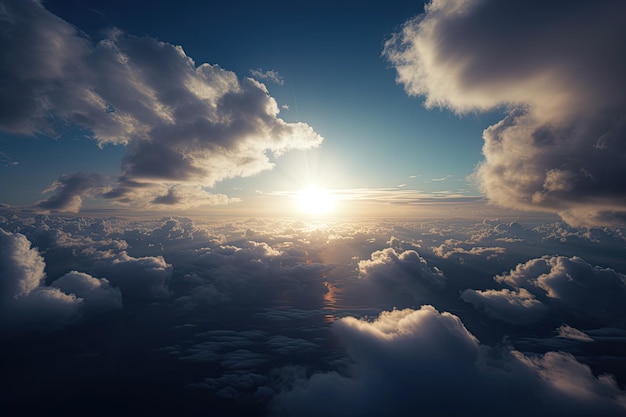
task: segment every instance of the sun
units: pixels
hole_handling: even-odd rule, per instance
[[[310,215],[326,215],[331,213],[335,207],[335,197],[333,193],[317,186],[311,185],[297,192],[296,197],[296,201],[299,208],[304,212]]]

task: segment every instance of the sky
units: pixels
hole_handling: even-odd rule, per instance
[[[0,395],[1,415],[165,415],[275,416],[626,415],[626,185],[626,47],[626,3],[620,1],[456,0],[361,2],[245,2],[144,1],[0,0],[0,333],[3,379],[11,383]]]
[[[132,149],[140,134],[112,119],[127,110],[128,117],[141,119],[140,108],[122,108],[134,99],[113,94],[131,94],[115,71],[102,62],[90,62],[80,76],[65,72],[49,77],[73,85],[65,89],[68,95],[97,90],[100,97],[95,104],[72,102],[73,109],[49,109],[60,114],[54,127],[46,119],[5,122],[0,144],[3,155],[2,178],[2,203],[63,212],[102,208],[143,211],[199,208],[206,214],[238,212],[256,216],[261,209],[270,215],[291,203],[275,196],[289,194],[312,184],[332,190],[346,202],[344,214],[371,214],[351,203],[364,200],[386,201],[373,212],[395,215],[396,210],[385,202],[452,197],[473,200],[482,196],[475,182],[467,179],[481,159],[482,130],[498,119],[499,111],[462,116],[440,109],[425,110],[420,99],[409,97],[397,83],[394,67],[382,54],[385,42],[408,18],[422,12],[422,4],[370,4],[322,2],[304,8],[286,3],[211,5],[200,6],[195,2],[152,2],[129,7],[125,2],[51,2],[45,2],[40,20],[50,19],[84,47],[83,57],[69,56],[68,61],[98,60],[84,55],[97,55],[115,31],[129,41],[143,36],[145,42],[166,42],[165,47],[182,47],[184,55],[175,59],[193,62],[188,74],[161,74],[169,81],[185,77],[202,64],[216,65],[241,82],[249,77],[263,83],[279,112],[274,118],[289,123],[304,123],[318,135],[310,138],[289,137],[290,144],[276,145],[256,137],[259,149],[249,157],[255,164],[243,169],[237,155],[228,155],[233,166],[225,167],[204,159],[198,163],[217,166],[225,172],[218,174],[205,172],[186,179],[182,173],[162,172],[149,196],[135,193],[127,201],[117,197],[102,197],[103,191],[87,185],[71,194],[81,197],[82,203],[37,204],[54,196],[50,185],[79,174],[101,176],[101,187],[115,188],[128,169],[123,160],[137,154]],[[154,204],[155,197],[167,195],[172,186],[187,186],[187,198],[180,197],[178,204]],[[20,73],[16,59],[9,59],[5,70],[25,82],[50,75]],[[41,60],[58,59],[45,55],[21,57],[23,66],[42,68]],[[142,71],[136,66],[147,65],[162,69],[167,57],[152,56],[156,62],[136,62],[124,71]],[[77,121],[88,106],[101,120]],[[205,114],[198,114],[177,122],[182,130],[184,124],[201,122]],[[79,87],[76,80],[90,75],[110,76],[110,80],[87,80]],[[168,105],[164,96],[157,99],[159,105],[182,106],[183,95]],[[165,94],[168,83],[149,87]],[[401,209],[396,214],[413,216],[414,210]],[[8,92],[6,106],[16,107]],[[15,34],[8,32],[6,42],[13,43]],[[96,123],[109,132],[93,131]],[[193,186],[202,197],[191,198]],[[130,45],[122,45],[119,54],[125,54]],[[146,181],[144,172],[131,175]],[[367,198],[355,191],[368,189]],[[47,103],[41,111],[49,117]],[[149,85],[148,77],[137,81]],[[206,141],[213,140],[207,132]]]

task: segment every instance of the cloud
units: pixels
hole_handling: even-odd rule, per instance
[[[172,272],[172,266],[166,262],[162,256],[149,256],[136,258],[131,256],[124,250],[119,253],[113,255],[105,254],[97,261],[93,265],[92,270],[99,275],[107,277],[112,285],[120,288],[124,297],[128,297],[136,299],[156,299],[168,297],[170,293],[167,284]]]
[[[440,246],[431,248],[434,254],[447,259],[453,256],[457,256],[462,259],[467,256],[478,257],[484,257],[488,260],[504,255],[506,253],[506,249],[502,247],[472,247],[469,249],[465,249],[461,247],[451,247],[446,244],[441,244]]]
[[[275,415],[375,416],[380,415],[410,416],[418,412],[425,415],[554,415],[623,414],[626,406],[624,393],[610,376],[595,377],[587,366],[578,362],[569,354],[553,352],[535,356],[527,356],[517,351],[505,349],[493,349],[481,344],[465,327],[459,318],[449,313],[441,313],[429,305],[416,310],[408,309],[383,312],[372,322],[349,317],[337,321],[333,328],[346,347],[353,364],[343,375],[337,372],[315,373],[311,377],[298,379],[291,388],[278,394],[273,404]]]
[[[506,284],[514,288],[523,288],[555,307],[564,309],[569,313],[583,319],[592,320],[599,320],[606,324],[615,323],[623,323],[623,318],[626,313],[624,301],[626,297],[626,276],[611,269],[591,265],[579,257],[545,256],[518,265],[508,273],[494,277],[497,281]]]
[[[548,308],[526,290],[522,288],[518,291],[511,291],[506,289],[500,290],[487,290],[483,291],[467,289],[461,295],[462,299],[478,308],[482,309],[491,317],[513,324],[526,325],[539,320],[548,312]]]
[[[561,4],[518,0],[504,3],[493,0],[433,0],[425,6],[424,13],[408,21],[386,42],[384,54],[397,71],[397,80],[411,96],[424,96],[426,107],[447,107],[459,113],[506,108],[507,117],[485,130],[483,153],[486,159],[477,169],[475,177],[490,200],[505,207],[555,212],[571,224],[623,224],[626,220],[623,202],[626,195],[626,187],[618,179],[626,175],[623,159],[626,153],[624,116],[626,109],[624,74],[626,70],[626,53],[619,40],[626,35],[622,17],[626,11],[626,4],[610,1],[588,2],[580,0]]]
[[[4,27],[0,34],[1,65],[0,128],[17,133],[56,135],[65,124],[77,125],[87,130],[100,145],[111,143],[125,145],[128,150],[122,162],[122,172],[110,189],[96,194],[122,204],[169,206],[173,204],[183,205],[183,197],[193,192],[204,203],[215,204],[227,201],[226,197],[204,193],[199,187],[210,187],[227,178],[252,175],[274,167],[273,159],[292,149],[306,149],[320,145],[323,138],[305,123],[288,123],[278,117],[279,107],[264,85],[250,78],[238,78],[236,74],[211,64],[197,65],[181,47],[146,37],[135,37],[114,29],[109,30],[105,38],[94,44],[79,33],[77,29],[47,11],[39,1],[4,1],[0,16]],[[45,209],[75,211],[80,207],[80,196],[94,194],[98,184],[90,184],[84,174],[61,177],[48,191],[58,191],[55,196],[38,204]],[[176,186],[188,186],[184,192]]]
[[[121,307],[119,291],[109,287],[107,280],[99,280],[75,271],[62,277],[50,286],[45,286],[45,263],[37,248],[31,248],[31,243],[23,234],[7,232],[0,228],[0,313],[0,330],[5,337],[37,331],[44,332],[53,331],[73,323],[79,319],[83,312],[91,313]]]
[[[15,160],[9,155],[1,151],[0,152],[0,165],[6,167],[19,165],[19,162]]]
[[[33,290],[41,284],[45,277],[45,263],[39,252],[36,248],[31,248],[31,243],[23,234],[7,232],[0,228],[0,260],[0,275],[1,279],[0,284],[0,299],[6,302],[16,297],[27,294]]]
[[[423,258],[414,250],[408,250],[398,253],[392,248],[388,248],[372,253],[370,259],[360,261],[358,265],[360,277],[364,279],[377,280],[383,280],[395,278],[400,279],[403,277],[407,277],[427,286],[439,289],[445,287],[445,278],[442,272],[438,268],[428,266],[427,261]]]
[[[557,337],[567,339],[585,342],[592,342],[595,340],[585,333],[568,325],[564,324],[557,329],[558,335]]]
[[[256,78],[261,79],[259,80],[269,81],[275,84],[282,85],[284,84],[284,80],[280,74],[276,71],[272,70],[266,71],[261,70],[263,69],[257,69],[255,70],[250,70],[251,75]]]
[[[103,178],[97,174],[91,174],[78,173],[71,175],[63,175],[42,192],[46,193],[55,192],[52,196],[36,203],[35,206],[45,212],[56,211],[77,213],[81,208],[84,196],[88,196],[92,197],[102,193],[103,187]]]
[[[37,369],[41,381],[57,381],[59,363],[75,374],[61,387],[50,382],[45,404],[63,408],[67,389],[93,384],[92,402],[136,388],[128,403],[156,398],[153,408],[180,406],[183,414],[196,414],[209,407],[226,411],[226,415],[265,414],[271,404],[277,415],[538,415],[624,415],[626,411],[617,404],[622,394],[606,373],[614,373],[619,386],[623,386],[624,314],[617,303],[619,274],[626,266],[623,256],[624,241],[619,228],[567,228],[560,222],[535,227],[535,221],[408,219],[370,221],[344,219],[320,223],[289,219],[188,218],[176,217],[148,218],[36,215],[7,208],[0,210],[0,224],[9,242],[0,248],[1,271],[29,271],[16,265],[40,265],[25,279],[29,293],[5,315],[13,324],[1,327],[3,337],[28,330],[28,337],[13,337],[4,345],[12,360],[6,373],[13,380],[10,405],[17,404],[33,381],[22,369]],[[447,244],[451,247],[491,247],[496,238],[521,237],[525,242],[502,243],[507,255],[486,261],[487,254],[468,256],[463,264],[456,258],[443,259],[421,249]],[[148,374],[164,376],[165,402],[154,396],[154,387],[135,387],[134,381]],[[615,272],[574,261],[572,252],[585,253],[589,265],[607,262]],[[466,288],[473,288],[477,300],[471,306],[458,296]],[[384,312],[394,306],[419,306],[423,301],[435,306]],[[542,259],[540,253],[567,253],[565,260]],[[552,298],[537,283],[544,281],[560,298]],[[584,343],[572,329],[579,329],[596,342]],[[572,277],[563,290],[552,277]],[[1,273],[0,284],[18,288]],[[588,294],[588,304],[569,294]],[[609,319],[595,315],[606,306]],[[132,343],[124,343],[120,336],[131,335]],[[508,325],[513,321],[527,321],[530,325]],[[101,382],[94,375],[114,375]],[[584,311],[573,313],[578,303]]]
[[[419,255],[415,250],[407,250],[398,252],[393,248],[386,248],[382,250],[373,252],[369,259],[358,261],[359,280],[356,287],[366,291],[361,297],[368,295],[373,298],[371,302],[379,302],[387,296],[392,297],[388,300],[396,307],[400,304],[413,305],[416,300],[424,300],[435,291],[440,290],[446,286],[446,277],[438,268],[429,266],[426,260]],[[392,242],[398,239],[392,238]]]
[[[111,310],[120,310],[122,307],[122,296],[119,289],[111,287],[108,279],[97,279],[85,273],[74,271],[70,271],[51,283],[51,287],[57,288],[67,294],[73,294],[83,300],[82,306],[82,310],[88,313],[99,313]]]

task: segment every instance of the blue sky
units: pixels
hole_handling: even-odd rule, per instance
[[[323,190],[326,199],[340,203],[331,214],[424,216],[428,210],[453,209],[469,214],[492,213],[515,217],[530,211],[556,215],[574,225],[623,224],[626,191],[620,180],[623,172],[623,73],[626,63],[620,51],[620,5],[607,0],[587,13],[584,3],[569,4],[564,15],[557,4],[542,5],[538,14],[531,3],[508,4],[440,0],[425,4],[379,3],[365,6],[355,3],[318,3],[308,6],[278,3],[231,3],[219,6],[188,3],[127,4],[112,2],[27,2],[5,8],[2,134],[2,203],[47,212],[73,212],[105,208],[134,211],[203,210],[205,214],[230,213],[300,215],[293,203],[309,185]]]
[[[321,3],[297,7],[289,3],[231,3],[217,7],[189,2],[147,4],[115,2],[45,2],[48,9],[80,30],[94,43],[105,37],[105,31],[115,27],[130,35],[147,36],[182,47],[197,65],[204,63],[217,64],[241,77],[253,76],[250,70],[275,71],[282,81],[262,80],[281,108],[280,117],[288,122],[303,121],[325,138],[323,144],[315,149],[289,151],[275,160],[275,168],[246,178],[234,178],[218,182],[210,191],[243,199],[252,202],[260,192],[293,191],[313,183],[332,189],[401,189],[421,192],[448,191],[469,196],[481,195],[475,184],[466,180],[481,159],[482,130],[498,119],[500,112],[459,116],[448,110],[423,108],[423,98],[410,98],[395,81],[396,73],[382,53],[385,40],[409,17],[423,11],[423,5],[399,2],[395,4]],[[8,160],[19,164],[5,163],[0,172],[5,179],[0,190],[4,204],[27,205],[43,199],[42,191],[61,175],[96,172],[112,178],[119,174],[120,164],[125,151],[123,146],[104,145],[100,149],[95,141],[84,140],[85,132],[69,127],[52,140],[42,134],[32,138],[3,133],[0,148]],[[99,199],[86,206],[110,206],[106,201]]]

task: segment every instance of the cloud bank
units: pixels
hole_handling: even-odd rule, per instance
[[[45,261],[36,248],[32,248],[29,240],[23,234],[7,232],[0,228],[0,297],[1,303],[0,333],[3,337],[32,332],[48,332],[60,329],[77,321],[85,314],[102,313],[122,308],[120,290],[110,286],[108,280],[95,278],[85,273],[70,271],[56,280],[49,286],[45,284]]]
[[[6,373],[12,382],[7,395],[8,403],[19,411],[65,410],[70,399],[85,405],[99,403],[105,412],[118,410],[120,402],[106,402],[112,395],[153,412],[176,409],[180,415],[196,415],[220,408],[224,415],[462,415],[594,415],[623,416],[624,348],[624,273],[623,247],[626,241],[620,228],[573,228],[559,222],[535,226],[494,219],[481,222],[428,220],[306,222],[295,219],[136,218],[35,215],[4,208],[0,212],[0,336],[9,358]],[[39,402],[26,402],[33,375],[23,369],[36,370],[39,384],[46,387]],[[464,249],[463,257],[439,252],[440,246]],[[498,257],[483,249],[497,244],[505,249]],[[58,385],[60,368],[71,370]],[[151,384],[137,384],[149,377]],[[564,256],[544,255],[556,251]]]
[[[620,179],[626,176],[624,161],[626,154],[626,101],[625,90],[626,54],[621,41],[626,35],[626,7],[624,3],[607,0],[590,3],[582,0],[564,4],[538,1],[454,0],[433,0],[425,6],[424,13],[409,21],[386,42],[384,54],[397,71],[397,80],[411,96],[424,96],[426,107],[445,107],[460,113],[506,108],[507,116],[484,131],[484,160],[474,175],[491,201],[506,207],[555,212],[571,224],[623,224],[626,220],[626,187]]]
[[[84,194],[96,194],[119,203],[146,206],[186,207],[201,204],[217,204],[227,202],[227,197],[211,194],[202,189],[228,178],[253,175],[273,167],[272,159],[290,150],[316,147],[323,138],[305,123],[287,123],[278,117],[279,107],[264,85],[251,78],[238,78],[236,74],[217,65],[195,63],[181,47],[146,37],[136,37],[111,28],[105,38],[94,44],[74,27],[46,10],[40,1],[3,1],[0,13],[3,28],[0,32],[0,129],[23,134],[42,133],[51,137],[59,134],[64,126],[77,125],[87,130],[100,145],[114,144],[127,146],[120,176],[108,190],[87,186],[84,175],[63,177],[47,190],[58,193],[39,204],[40,208],[75,212]]]
[[[383,312],[372,322],[349,317],[340,320],[334,326],[335,332],[346,346],[353,363],[345,376],[337,372],[317,373],[296,383],[293,389],[279,394],[274,404],[276,415],[376,416],[380,415],[411,416],[417,413],[432,416],[459,415],[520,415],[538,414],[546,416],[595,414],[619,415],[624,413],[625,397],[613,379],[607,376],[595,377],[587,366],[580,363],[570,354],[554,352],[530,357],[514,350],[493,349],[481,344],[465,327],[458,317],[447,312],[441,313],[428,304],[417,310],[408,309]]]

